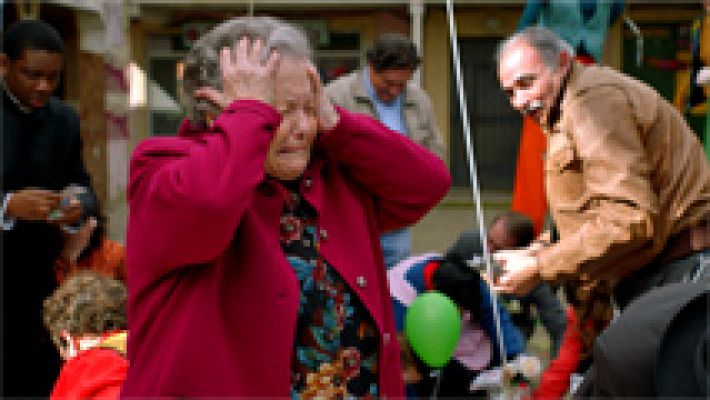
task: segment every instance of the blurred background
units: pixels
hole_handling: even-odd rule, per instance
[[[84,158],[108,218],[108,230],[111,240],[124,241],[126,213],[125,194],[128,158],[139,140],[156,135],[173,135],[183,115],[178,92],[183,56],[193,41],[212,26],[228,18],[248,14],[277,16],[301,25],[311,36],[319,70],[325,82],[364,65],[366,49],[378,34],[395,31],[410,35],[422,53],[423,64],[415,77],[430,95],[446,144],[446,160],[453,177],[453,187],[446,199],[414,228],[414,252],[446,249],[461,231],[476,224],[452,65],[444,1],[410,0],[372,1],[336,0],[214,0],[47,0],[3,1],[3,26],[21,18],[40,18],[58,28],[67,45],[66,69],[57,95],[75,106],[80,114],[84,146]],[[496,82],[493,54],[497,41],[515,31],[525,5],[525,0],[454,1],[471,131],[483,195],[486,220],[510,205],[521,124],[521,117],[511,108]],[[638,36],[620,18],[609,31],[602,62],[647,82],[682,110],[697,134],[704,138],[706,106],[689,107],[684,102],[690,86],[692,23],[704,14],[701,1],[627,1],[623,13],[640,28],[644,48],[639,48]]]

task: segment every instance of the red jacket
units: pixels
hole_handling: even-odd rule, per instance
[[[51,400],[91,399],[114,400],[119,398],[119,394],[128,368],[128,363],[124,355],[115,349],[97,347],[82,351],[76,357],[69,360],[64,364],[50,396]]]
[[[557,358],[553,360],[543,374],[537,388],[532,395],[532,400],[557,399],[562,398],[568,390],[570,385],[570,375],[576,371],[580,361],[582,348],[581,335],[577,323],[577,318],[573,307],[569,306],[566,311],[567,323],[567,327],[564,336]]]
[[[264,165],[266,150],[281,117],[273,108],[256,101],[236,101],[217,118],[211,132],[190,132],[184,123],[180,138],[152,138],[141,143],[132,156],[128,197],[130,209],[127,237],[129,342],[128,355],[131,364],[122,396],[288,396],[290,367],[299,301],[299,283],[279,244],[279,221],[283,208],[285,191],[277,181],[265,178]],[[416,222],[446,194],[451,180],[446,167],[434,154],[371,118],[339,110],[340,122],[334,130],[318,135],[312,159],[300,185],[303,197],[316,208],[321,236],[321,255],[336,269],[367,308],[380,332],[379,384],[381,396],[394,397],[404,396],[395,327],[379,241],[380,231],[399,228]]]

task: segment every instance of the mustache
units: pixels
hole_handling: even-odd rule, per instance
[[[533,100],[522,110],[524,115],[529,115],[543,108],[544,103],[540,100]]]

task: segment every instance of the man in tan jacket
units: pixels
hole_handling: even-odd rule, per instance
[[[367,66],[361,70],[350,73],[328,84],[325,91],[332,102],[350,111],[367,114],[377,119],[389,128],[406,136],[443,158],[443,140],[435,120],[431,102],[427,94],[410,79],[421,61],[414,44],[406,36],[396,33],[389,33],[379,37],[367,53]],[[409,256],[411,252],[411,234],[409,228],[385,233],[380,237],[386,266],[390,268],[399,261]]]
[[[647,85],[609,68],[582,65],[572,61],[573,50],[555,34],[543,28],[531,27],[502,42],[498,54],[498,73],[500,82],[514,108],[530,116],[542,126],[547,138],[547,153],[545,163],[546,190],[552,216],[558,227],[560,239],[557,243],[496,254],[495,258],[503,265],[504,272],[495,285],[502,292],[525,293],[541,281],[577,280],[582,285],[603,282],[612,284],[615,303],[621,309],[648,289],[672,282],[708,278],[710,267],[703,269],[710,259],[710,168],[697,137],[674,107]]]

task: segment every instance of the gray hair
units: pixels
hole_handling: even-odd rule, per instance
[[[239,17],[228,20],[216,26],[197,40],[184,59],[184,69],[183,78],[180,88],[180,99],[189,119],[199,126],[205,126],[207,113],[218,114],[219,110],[213,105],[205,101],[195,99],[193,93],[196,88],[208,86],[218,90],[222,90],[222,83],[220,67],[220,50],[225,47],[232,47],[240,39],[247,36],[250,40],[261,39],[264,43],[264,52],[262,57],[265,62],[272,50],[278,51],[281,58],[287,57],[311,60],[311,49],[306,35],[300,28],[275,18],[274,17]]]
[[[499,65],[502,55],[508,50],[511,45],[520,40],[526,43],[536,50],[546,65],[553,70],[557,68],[560,53],[565,52],[574,58],[575,52],[571,45],[565,41],[558,35],[552,31],[543,27],[537,26],[531,26],[511,36],[499,43],[495,56],[496,65]]]

